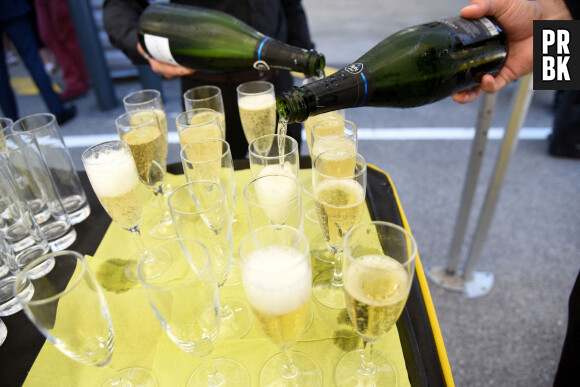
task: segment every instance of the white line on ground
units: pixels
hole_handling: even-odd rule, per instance
[[[473,139],[475,132],[475,128],[459,127],[427,127],[423,128],[358,128],[358,140],[371,140],[375,141],[380,140],[408,141],[413,140],[468,140]],[[100,135],[79,135],[65,136],[64,140],[68,148],[83,147],[87,147],[104,141],[117,140],[119,136],[112,134],[102,134]],[[526,140],[544,140],[551,132],[551,128],[547,127],[525,127],[520,130],[519,139]],[[488,138],[494,140],[503,138],[504,130],[503,128],[494,127],[489,129]],[[170,132],[168,137],[169,143],[174,144],[180,143],[176,132]],[[303,140],[305,140],[303,131]]]

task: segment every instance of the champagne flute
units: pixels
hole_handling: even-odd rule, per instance
[[[228,207],[224,188],[221,184],[209,181],[193,181],[185,184],[175,190],[169,197],[169,205],[177,235],[181,238],[194,238],[200,241],[208,248],[210,256],[216,275],[218,290],[222,289],[230,274],[233,259],[232,244],[231,214]],[[252,314],[247,305],[243,300],[231,298],[222,298],[220,304],[220,339],[235,339],[243,337],[251,328],[253,321]]]
[[[327,150],[336,149],[341,149],[352,152],[357,152],[357,126],[351,121],[343,119],[327,119],[318,121],[312,128],[311,135],[311,155],[313,160],[321,153]]]
[[[226,139],[226,129],[225,112],[221,90],[219,87],[211,85],[205,85],[192,88],[186,91],[183,95],[185,111],[198,108],[206,108],[214,110],[218,114],[218,118],[222,128],[222,138]]]
[[[188,144],[181,149],[180,154],[187,183],[188,182],[203,180],[213,181],[224,186],[226,193],[229,208],[231,212],[233,230],[238,225],[235,216],[235,204],[236,196],[234,167],[229,144],[224,139],[201,139]],[[235,286],[241,284],[241,276],[239,272],[239,265],[234,253],[231,271],[225,286]]]
[[[249,160],[251,176],[255,177],[274,174],[282,174],[291,175],[298,178],[299,174],[299,156],[298,143],[293,137],[276,134],[269,134],[254,139],[249,145]],[[283,145],[280,149],[272,144],[279,144]]]
[[[25,267],[16,277],[13,290],[27,317],[36,327],[60,352],[83,365],[103,367],[110,363],[114,346],[114,331],[106,300],[95,277],[83,256],[76,251],[63,250],[42,256]],[[157,386],[157,382],[151,371],[138,367],[132,367],[121,370],[105,382],[103,386],[129,385],[134,386]],[[39,265],[43,265],[50,260],[54,260],[54,265],[51,270],[41,275],[29,275]],[[29,288],[33,289],[32,295]]]
[[[156,277],[156,266],[149,266],[153,261],[145,259],[139,263],[139,276],[149,302],[163,328],[172,341],[182,350],[189,354],[202,358],[206,361],[191,373],[186,386],[249,386],[249,376],[246,370],[238,363],[230,359],[220,358],[215,360],[211,355],[220,330],[219,301],[215,275],[207,248],[198,239],[178,238],[162,242],[150,249],[151,257],[168,255],[172,257],[172,264],[160,275]]]
[[[147,256],[147,250],[142,239],[140,228],[143,206],[138,171],[128,143],[116,140],[96,144],[83,152],[82,159],[88,178],[95,193],[103,207],[112,220],[123,228],[129,230],[135,242],[139,257]],[[125,277],[134,282],[138,282],[137,269],[137,261],[128,259],[124,269]],[[168,263],[159,262],[161,268]]]
[[[352,152],[357,152],[357,126],[353,122],[340,118],[320,118],[312,125],[310,133],[310,153],[313,160],[321,153],[327,150],[336,149],[341,149]],[[334,264],[334,255],[332,251],[328,246],[321,233],[318,233],[310,242],[314,251],[313,255],[318,259],[326,263]],[[307,193],[312,193],[312,178],[305,189]],[[316,219],[316,210],[312,208],[313,215]],[[320,115],[328,114],[328,117],[332,117],[331,112]],[[338,116],[335,113],[334,117]]]
[[[237,88],[238,102],[238,107],[242,126],[247,142],[250,143],[255,139],[264,135],[270,134],[274,134],[276,129],[276,104],[274,86],[272,83],[265,81],[251,81],[240,84]]]
[[[171,221],[171,217],[164,197],[163,184],[166,174],[166,164],[168,148],[167,141],[160,126],[156,112],[152,110],[133,110],[120,115],[115,121],[118,133],[121,139],[129,144],[141,182],[153,192],[158,201],[161,212],[160,216],[153,219],[148,226],[150,235],[156,238],[163,239],[171,238],[175,236]]]
[[[312,160],[315,158],[312,154],[312,129],[318,122],[329,119],[338,120],[345,120],[345,112],[344,108],[339,110],[323,113],[318,115],[310,116],[304,122],[305,134],[310,155]]]
[[[265,175],[256,177],[246,184],[244,191],[246,213],[249,229],[251,231],[267,225],[287,225],[301,230],[303,225],[301,191],[301,187],[299,182],[294,175]]]
[[[224,139],[223,131],[217,114],[215,110],[204,108],[198,108],[185,111],[177,116],[176,122],[180,144],[182,148],[192,142],[203,139],[209,139],[213,138],[218,139]]]
[[[137,110],[153,110],[157,115],[161,131],[166,142],[168,142],[168,128],[166,112],[160,91],[153,89],[136,90],[123,98],[123,102],[126,112]],[[164,194],[166,197],[168,192],[172,191],[171,185],[164,180],[162,188]],[[159,206],[159,201],[152,203],[152,207],[157,208],[164,208]]]
[[[384,354],[373,350],[374,343],[391,329],[399,317],[408,298],[415,269],[415,261],[417,254],[416,242],[411,234],[400,226],[385,222],[375,221],[355,226],[346,236],[344,242],[345,255],[343,265],[344,294],[350,319],[364,342],[364,349],[351,351],[340,359],[335,371],[335,385],[382,385],[386,386],[397,385],[397,374],[394,366]]]
[[[264,333],[271,342],[281,349],[281,353],[269,359],[262,368],[260,376],[260,385],[278,385],[317,386],[322,384],[322,375],[320,369],[310,357],[300,352],[293,352],[292,348],[309,323],[311,303],[310,299],[312,283],[311,278],[311,264],[308,241],[302,232],[289,226],[271,225],[251,231],[240,244],[240,257],[244,290],[258,322]]]
[[[333,309],[343,309],[345,305],[344,298],[342,294],[342,268],[343,238],[349,230],[359,223],[363,212],[366,189],[366,162],[360,154],[341,150],[330,150],[320,154],[315,159],[313,165],[313,184],[315,205],[321,231],[324,238],[334,254],[334,268],[321,273],[314,279],[313,290],[314,297],[322,304]]]

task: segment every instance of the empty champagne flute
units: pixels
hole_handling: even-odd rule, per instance
[[[192,142],[184,146],[181,150],[180,155],[187,183],[188,182],[203,180],[213,181],[224,186],[228,203],[232,218],[232,226],[234,233],[238,225],[235,215],[235,207],[236,195],[234,166],[229,144],[224,139],[200,139]],[[241,283],[238,261],[234,254],[231,271],[225,286],[235,286]]]
[[[75,251],[65,250],[45,255],[32,262],[17,275],[13,290],[27,317],[46,338],[63,354],[84,365],[104,367],[111,361],[114,347],[114,330],[105,298],[95,277],[83,256]],[[106,381],[102,386],[117,386],[124,385],[153,387],[158,385],[151,371],[138,367],[132,367],[120,371]],[[38,266],[50,260],[55,261],[52,269],[40,276],[29,274]],[[34,291],[30,295],[30,287]]]
[[[302,230],[303,223],[302,208],[301,186],[295,176],[281,175],[264,175],[253,179],[244,186],[244,192],[246,213],[249,229],[251,231],[267,225],[287,225]]]
[[[123,228],[129,230],[135,242],[139,258],[146,256],[147,250],[141,236],[140,225],[142,220],[143,204],[138,171],[128,143],[116,140],[97,144],[87,149],[82,155],[82,161],[93,190],[105,210],[112,220]],[[127,278],[134,282],[138,282],[137,269],[137,260],[128,260],[124,271]]]
[[[315,279],[313,285],[313,294],[317,301],[328,307],[336,309],[343,309],[345,305],[342,289],[342,257],[344,237],[349,230],[359,223],[363,212],[366,190],[366,162],[360,154],[348,152],[343,150],[332,150],[321,153],[313,162],[313,181],[314,199],[320,228],[324,238],[334,254],[334,268],[320,273]]]
[[[226,129],[225,112],[222,95],[220,88],[213,85],[204,85],[188,89],[183,95],[185,110],[188,110],[200,108],[207,108],[216,111],[222,130],[223,139],[226,139]]]
[[[180,144],[182,148],[192,142],[203,139],[225,139],[217,112],[211,109],[203,108],[197,108],[195,109],[188,110],[178,115],[176,119],[176,123]]]
[[[228,206],[224,188],[221,184],[210,181],[193,181],[185,184],[175,190],[169,197],[169,205],[177,235],[181,238],[194,238],[204,244],[207,248],[215,271],[218,289],[223,287],[230,274],[233,262],[231,216]],[[253,321],[250,309],[243,300],[232,298],[222,298],[220,302],[220,339],[235,339],[243,337],[251,328]]]
[[[152,110],[133,110],[120,115],[115,121],[120,139],[129,145],[134,159],[141,182],[153,192],[158,201],[161,213],[158,217],[153,218],[147,226],[150,235],[156,238],[163,239],[175,237],[168,208],[164,198],[163,185],[166,175],[166,164],[168,148],[167,140],[164,136],[156,113]]]
[[[240,244],[240,257],[244,290],[258,322],[266,337],[275,345],[281,349],[281,353],[269,359],[262,368],[260,375],[260,385],[265,386],[276,385],[317,386],[322,384],[322,373],[314,361],[308,356],[300,352],[294,352],[292,348],[307,326],[310,320],[311,296],[311,264],[308,241],[302,232],[289,226],[270,225],[251,231]]]
[[[396,369],[390,360],[382,353],[373,350],[373,344],[394,326],[406,303],[410,290],[415,270],[415,261],[417,254],[417,246],[413,237],[406,229],[391,223],[375,221],[355,226],[346,236],[344,242],[343,278],[344,286],[344,294],[350,319],[364,342],[364,349],[349,352],[340,359],[335,372],[335,382],[337,386],[358,385],[377,385],[386,386],[397,385]]]
[[[242,126],[247,142],[250,143],[255,139],[264,135],[275,133],[277,120],[275,95],[274,86],[272,83],[265,81],[251,81],[240,84],[237,88],[238,102],[238,107]]]
[[[207,248],[198,240],[179,237],[175,239],[163,242],[151,248],[150,253],[153,258],[158,254],[172,256],[172,264],[157,277],[155,265],[150,266],[151,260],[143,259],[139,266],[139,276],[149,302],[157,318],[169,337],[179,348],[187,353],[205,360],[190,376],[186,385],[191,387],[203,385],[214,386],[249,386],[249,376],[246,370],[238,363],[230,359],[221,358],[215,359],[211,355],[220,330],[219,301],[215,275]]]

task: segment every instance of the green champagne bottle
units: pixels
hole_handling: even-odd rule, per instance
[[[309,116],[340,109],[364,106],[377,106],[406,108],[424,105],[440,100],[454,93],[475,86],[486,73],[495,74],[502,68],[507,55],[507,39],[501,27],[490,18],[470,19],[454,17],[404,29],[386,38],[353,63],[329,76],[300,87],[294,87],[277,98],[277,108],[280,116],[287,119],[289,123],[305,121]]]
[[[139,37],[141,45],[150,56],[158,60],[181,65],[205,72],[230,72],[248,70],[254,68],[258,70],[282,69],[301,72],[308,76],[323,76],[325,63],[324,56],[314,51],[295,47],[266,36],[239,20],[223,12],[198,7],[174,4],[150,4],[142,14],[139,23]]]

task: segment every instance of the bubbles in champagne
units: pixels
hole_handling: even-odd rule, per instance
[[[255,310],[272,315],[281,315],[288,314],[303,307],[310,299],[311,283],[311,275],[310,268],[302,253],[295,248],[282,246],[267,246],[253,251],[247,255],[247,264],[243,266],[243,283],[248,300]]]
[[[276,101],[273,95],[266,94],[260,95],[244,96],[239,98],[238,104],[242,126],[248,142],[250,142],[254,139],[267,134],[273,134],[276,127]]]
[[[109,149],[104,149],[99,153],[92,154],[85,160],[85,168],[92,186],[97,196],[117,196],[125,193],[133,189],[139,182],[139,178],[132,155],[128,152]]]

